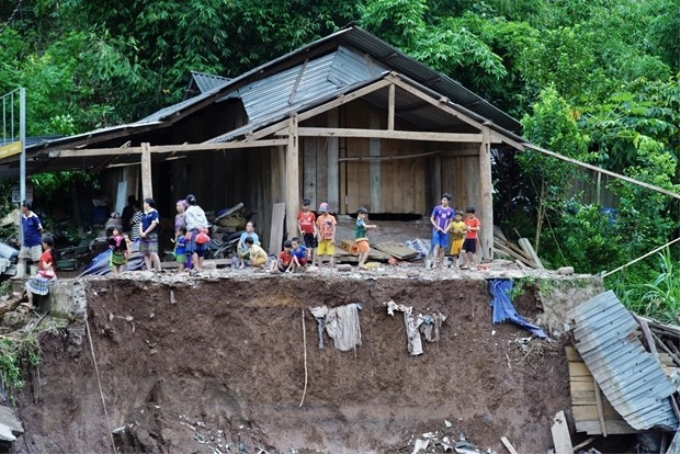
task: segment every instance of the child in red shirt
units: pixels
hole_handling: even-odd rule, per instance
[[[298,226],[299,234],[303,236],[304,244],[309,254],[308,259],[311,263],[314,263],[314,259],[318,245],[317,237],[316,214],[309,209],[311,202],[309,199],[304,199],[302,209],[298,215]]]
[[[478,237],[478,232],[481,226],[481,222],[475,216],[475,207],[471,206],[466,209],[465,230],[465,238],[462,249],[466,268],[476,270],[477,262],[477,258],[476,253]]]
[[[294,271],[296,267],[300,266],[292,250],[292,242],[287,239],[284,243],[284,249],[279,255],[277,260],[272,265],[272,272],[277,270],[282,273]]]

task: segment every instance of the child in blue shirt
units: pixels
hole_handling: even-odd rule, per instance
[[[454,211],[449,205],[451,198],[450,194],[446,193],[442,195],[441,204],[434,208],[430,220],[433,227],[432,245],[433,247],[433,267],[443,267],[444,255],[449,243],[448,233],[451,227]]]
[[[297,236],[291,240],[292,246],[292,252],[294,256],[297,260],[297,262],[302,270],[306,270],[308,261],[308,249],[300,244],[300,240]]]

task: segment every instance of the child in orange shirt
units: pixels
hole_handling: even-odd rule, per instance
[[[471,206],[466,209],[465,230],[465,240],[462,247],[466,268],[475,270],[477,265],[477,257],[476,253],[478,237],[478,232],[481,227],[481,223],[475,215],[475,207]]]

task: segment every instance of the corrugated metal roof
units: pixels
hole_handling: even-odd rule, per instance
[[[569,311],[568,317],[575,322],[573,333],[576,341],[575,346],[601,389],[612,405],[630,426],[638,430],[644,430],[658,426],[671,430],[678,429],[678,421],[668,399],[675,391],[656,359],[645,349],[635,333],[639,325],[630,313],[621,303],[613,292],[608,291]]]
[[[191,73],[193,81],[200,92],[201,93],[205,93],[219,88],[227,83],[232,80],[232,79],[216,75],[208,74],[201,72],[196,71],[192,71]]]
[[[370,68],[364,56],[340,46],[336,51],[321,57],[293,67],[246,86],[239,90],[246,112],[251,123],[258,123],[266,118],[270,118],[281,112],[293,112],[298,110],[300,106],[313,102],[321,98],[336,95],[358,84],[375,78],[375,74],[387,73],[387,69],[379,65]],[[299,77],[299,82],[296,86]]]
[[[292,104],[285,108],[278,110],[267,116],[261,116],[254,121],[251,121],[245,125],[220,136],[208,140],[207,143],[221,143],[230,141],[278,122],[286,118],[291,114],[297,112],[301,112],[334,99],[340,94],[346,94],[363,87],[383,78],[385,76],[381,75],[371,79],[346,86],[341,90],[337,90],[330,93],[325,93],[319,94],[317,98],[310,99],[306,97],[304,102],[299,102]]]

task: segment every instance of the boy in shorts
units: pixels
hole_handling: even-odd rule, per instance
[[[316,249],[318,246],[317,238],[316,217],[315,213],[310,211],[309,208],[311,201],[308,199],[304,199],[302,209],[298,215],[298,229],[299,233],[302,237],[305,246],[308,252],[308,260],[313,264],[315,259]]]
[[[317,236],[319,239],[317,259],[319,268],[321,268],[324,256],[330,256],[330,268],[332,273],[334,269],[335,240],[336,228],[337,223],[335,218],[328,213],[329,208],[328,203],[321,203],[319,207],[319,215],[316,222],[317,230]]]
[[[446,193],[442,195],[441,204],[434,208],[430,220],[433,227],[432,243],[433,249],[433,267],[443,267],[444,256],[445,252],[448,247],[448,233],[450,229],[454,211],[449,205],[451,198],[450,194]]]
[[[477,259],[476,252],[478,237],[478,232],[481,226],[481,223],[475,215],[475,207],[471,206],[466,209],[465,230],[466,231],[465,238],[462,249],[465,261],[466,268],[475,270],[477,265]]]
[[[38,263],[43,252],[41,240],[43,229],[40,219],[32,210],[32,204],[28,200],[24,200],[21,205],[21,226],[23,234],[23,239],[22,246],[18,255],[16,278],[23,278],[26,272],[26,261],[31,261],[30,275],[38,274],[38,267],[32,263]]]

